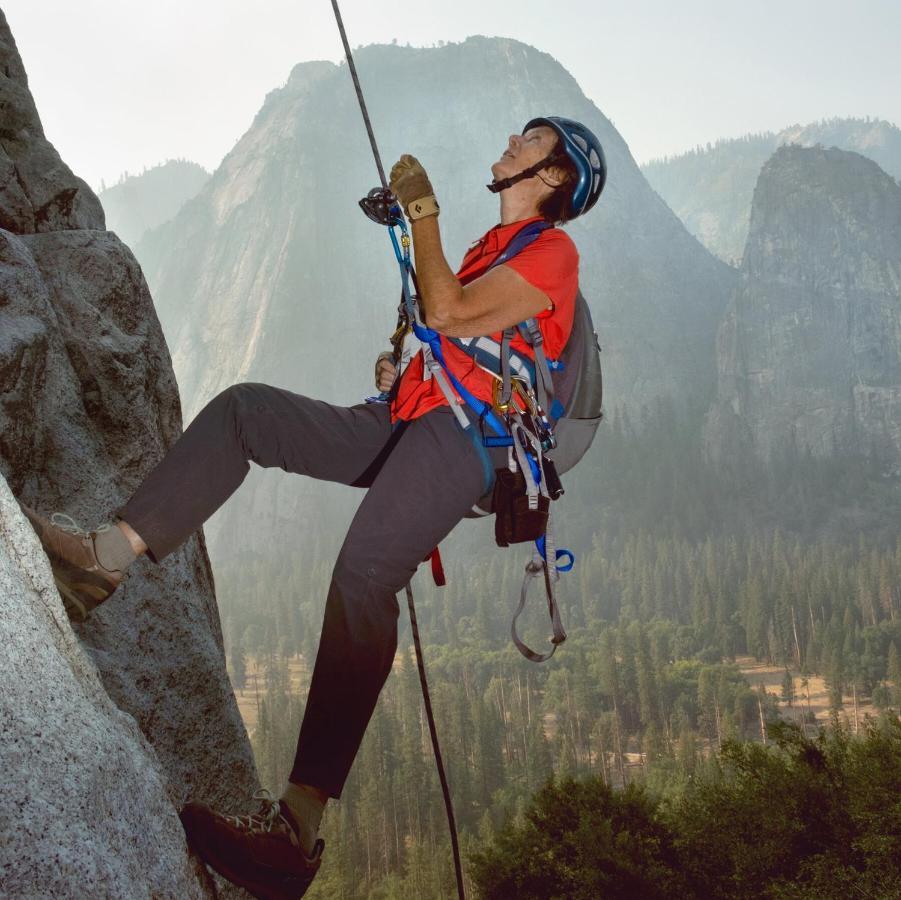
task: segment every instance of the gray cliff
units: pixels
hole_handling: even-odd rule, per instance
[[[763,168],[754,192],[750,232],[741,267],[741,281],[717,336],[718,394],[707,420],[705,439],[712,458],[726,459],[749,449],[762,459],[788,444],[820,456],[860,452],[883,460],[889,468],[901,465],[901,186],[872,161],[856,153],[832,149],[787,146],[778,150]]]
[[[777,133],[769,132],[724,140],[669,158],[651,161],[641,168],[653,187],[698,239],[712,252],[725,261],[738,267],[747,240],[753,191],[762,166],[778,147],[788,144],[810,147],[819,145],[853,151],[873,160],[895,179],[901,178],[901,130],[887,121],[875,119],[836,118],[804,125],[793,125]]]
[[[206,896],[185,850],[184,835],[176,810],[180,792],[167,780],[161,761],[134,719],[111,700],[93,660],[69,626],[45,556],[30,525],[20,511],[4,478],[0,478],[0,629],[3,700],[0,706],[0,753],[4,774],[4,788],[0,805],[0,896],[21,898],[146,897],[201,898]]]
[[[0,12],[0,351],[0,637],[1,644],[0,761],[4,776],[0,813],[0,892],[3,896],[104,897],[193,897],[208,894],[211,882],[188,857],[177,811],[189,796],[232,807],[259,786],[248,741],[225,670],[222,638],[210,566],[200,532],[159,567],[144,559],[133,567],[117,594],[74,631],[65,615],[40,546],[14,503],[13,495],[46,514],[61,510],[89,527],[108,519],[181,432],[180,402],[169,355],[141,270],[128,248],[106,230],[98,198],[63,163],[44,137],[12,35]]]
[[[4,17],[0,10],[0,42],[2,97],[0,101],[0,228],[23,234],[87,228],[104,229],[104,218],[101,204],[85,183],[71,172],[45,137],[34,102],[28,87],[25,70]]]
[[[186,202],[196,195],[211,175],[198,164],[184,160],[169,160],[137,175],[126,175],[116,184],[102,190],[99,195],[106,216],[107,228],[115,233],[128,246],[133,247],[149,229],[158,227],[173,217]]]

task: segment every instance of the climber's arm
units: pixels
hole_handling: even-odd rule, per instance
[[[427,326],[451,337],[465,337],[494,333],[533,317],[552,306],[548,296],[531,284],[517,272],[505,265],[496,266],[484,275],[465,286],[460,284],[447,262],[442,249],[437,215],[414,220],[412,227],[413,244],[421,297],[420,303]]]

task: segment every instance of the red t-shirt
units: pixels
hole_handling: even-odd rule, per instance
[[[512,268],[532,285],[547,295],[554,307],[540,311],[535,317],[543,337],[546,357],[554,359],[561,353],[571,332],[578,288],[578,252],[570,236],[556,227],[542,231],[539,237],[503,265]],[[391,419],[412,420],[448,402],[434,378],[423,380],[423,356],[419,350],[402,374],[396,395],[391,405]],[[541,220],[537,217],[491,228],[467,253],[457,273],[458,279],[470,281],[482,275],[507,246],[513,237],[529,222]],[[445,360],[453,373],[471,393],[481,400],[491,402],[494,378],[479,367],[471,357],[441,336],[441,345]],[[511,348],[531,358],[534,354],[518,333],[511,342]],[[500,342],[502,333],[498,332],[491,336]]]

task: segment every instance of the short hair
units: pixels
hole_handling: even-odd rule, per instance
[[[564,181],[555,189],[553,193],[539,204],[538,211],[544,220],[554,225],[564,223],[567,219],[567,212],[570,208],[572,199],[580,174],[575,164],[568,154],[562,149],[559,137],[553,152],[558,153],[558,158],[551,164],[564,171]]]

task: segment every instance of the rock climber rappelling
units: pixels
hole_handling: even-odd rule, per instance
[[[181,815],[191,845],[213,869],[260,897],[300,897],[319,869],[323,845],[317,834],[325,803],[339,797],[397,649],[398,592],[407,585],[417,567],[475,505],[497,504],[496,476],[519,466],[521,503],[510,506],[527,518],[538,506],[529,495],[530,485],[546,498],[551,462],[543,459],[542,434],[547,422],[565,414],[540,409],[536,383],[565,351],[578,306],[578,253],[569,235],[554,226],[587,212],[599,198],[607,174],[600,142],[587,128],[566,118],[535,118],[513,136],[491,169],[500,202],[500,222],[473,244],[456,273],[448,265],[441,244],[438,204],[424,167],[411,156],[403,155],[391,171],[390,188],[410,220],[420,296],[409,325],[424,343],[400,374],[398,350],[377,360],[376,386],[390,393],[386,401],[341,407],[264,384],[237,384],[223,391],[200,412],[113,520],[87,533],[57,514],[49,519],[25,509],[49,557],[69,616],[80,621],[115,592],[130,565],[143,553],[160,565],[228,499],[249,472],[249,463],[368,489],[340,550],[328,592],[321,637],[292,771],[278,801],[265,797],[257,814],[230,817],[199,803],[188,803]],[[485,431],[489,416],[508,430],[506,437]],[[488,346],[497,350],[494,369],[480,353]]]

